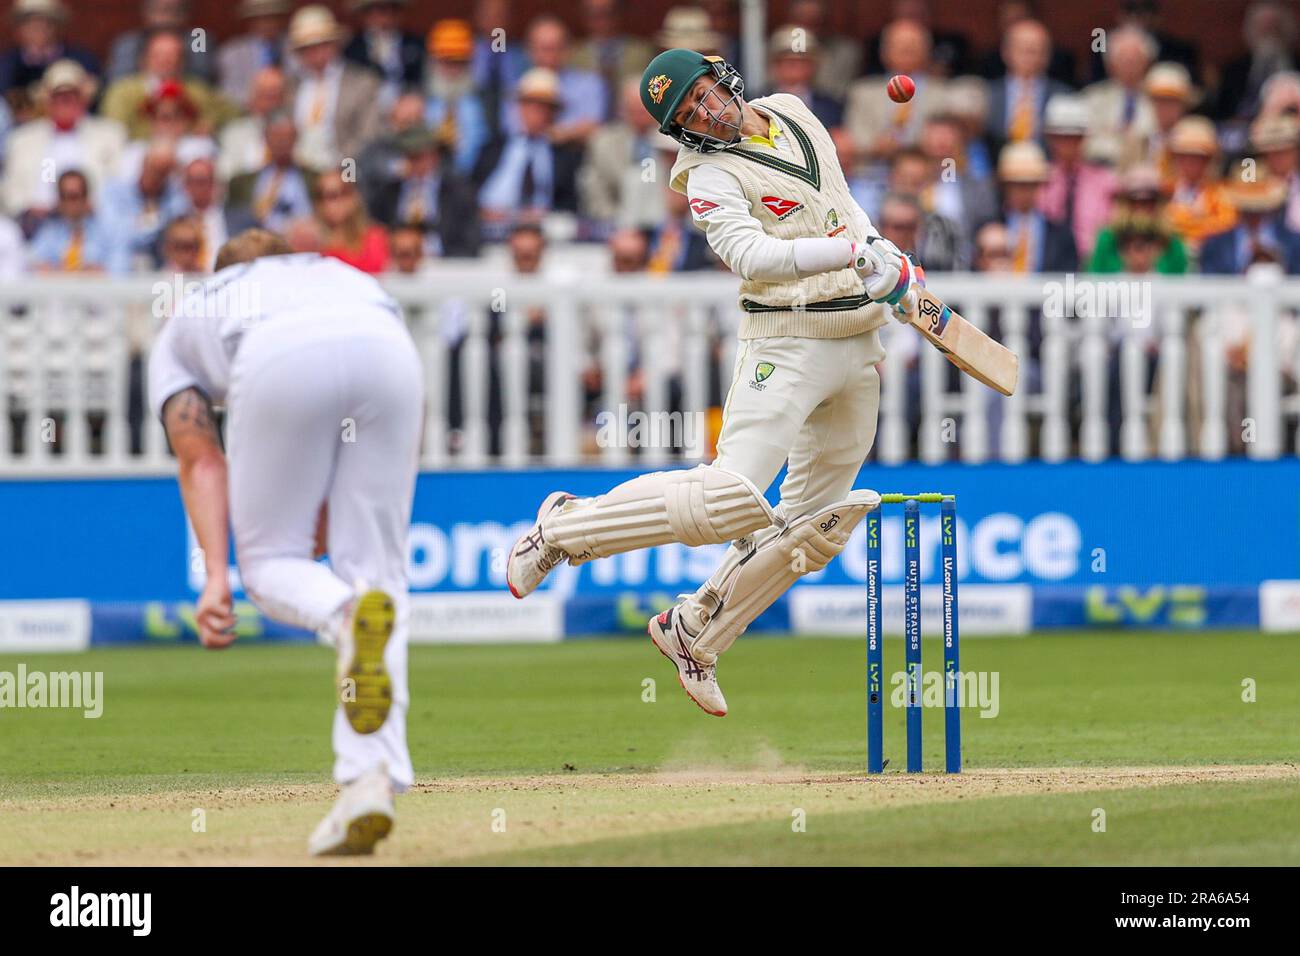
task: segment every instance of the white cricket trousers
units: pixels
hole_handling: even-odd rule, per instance
[[[415,345],[399,320],[371,319],[270,320],[245,334],[231,370],[227,430],[231,518],[242,584],[249,597],[271,618],[318,631],[362,588],[381,588],[396,600],[396,626],[386,648],[385,663],[392,680],[392,706],[385,724],[372,735],[353,732],[339,704],[333,721],[334,779],[346,783],[384,761],[399,792],[414,782],[405,725],[409,701],[407,666],[409,607],[407,572],[408,536],[423,410],[423,372]],[[312,559],[315,525],[322,502],[328,502],[328,566]]]
[[[746,477],[761,491],[765,492],[788,459],[788,470],[780,489],[779,515],[790,520],[843,499],[851,489],[875,439],[880,400],[880,381],[876,366],[885,358],[877,329],[853,336],[829,339],[770,337],[740,341],[732,383],[725,404],[715,466]]]

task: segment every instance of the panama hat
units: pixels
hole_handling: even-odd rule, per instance
[[[1187,116],[1175,124],[1169,135],[1168,148],[1172,154],[1186,154],[1213,157],[1218,154],[1218,145],[1217,134],[1213,123],[1207,118],[1200,116]]]
[[[1006,145],[1000,153],[997,166],[997,175],[999,180],[1009,183],[1042,183],[1048,178],[1048,164],[1041,148],[1035,142],[1017,142]]]
[[[331,10],[323,5],[312,4],[303,7],[295,12],[290,23],[288,32],[289,46],[295,50],[324,43],[341,42],[348,36],[347,30],[339,24]]]

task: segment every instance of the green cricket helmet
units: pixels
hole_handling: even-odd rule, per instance
[[[685,48],[674,48],[661,53],[650,62],[643,74],[640,93],[643,105],[658,124],[659,130],[688,148],[703,153],[714,152],[734,144],[740,137],[740,124],[724,121],[720,115],[741,97],[745,85],[739,73],[721,57],[706,55]],[[707,132],[699,132],[685,128],[674,119],[675,113],[692,86],[701,77],[713,77],[713,84],[687,121],[699,116],[711,120]]]

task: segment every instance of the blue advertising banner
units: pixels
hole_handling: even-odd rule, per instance
[[[1209,622],[1252,624],[1260,619],[1256,591],[1262,581],[1300,579],[1300,461],[1181,462],[867,466],[857,484],[885,491],[943,491],[958,496],[958,576],[962,585],[1029,585],[1034,592],[1034,626],[1195,626]],[[174,479],[0,480],[0,523],[7,541],[0,551],[0,600],[86,599],[95,605],[136,604],[130,620],[142,621],[139,604],[180,605],[192,601],[200,585],[191,557],[193,546]],[[559,488],[580,495],[596,495],[638,471],[591,469],[426,473],[418,481],[411,533],[411,590],[448,596],[469,592],[504,592],[504,554],[547,492]],[[698,585],[715,568],[724,546],[692,549],[673,545],[557,570],[543,589],[563,603],[564,629],[626,631],[649,610]],[[864,526],[859,526],[841,557],[800,585],[862,585],[865,580]],[[891,587],[902,581],[902,509],[890,507],[881,521],[883,576]],[[923,580],[928,587],[939,581],[939,512],[923,507],[920,541]],[[791,618],[783,601],[760,624],[783,629]],[[96,620],[120,622],[124,618],[98,609]]]

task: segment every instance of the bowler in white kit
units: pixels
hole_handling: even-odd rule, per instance
[[[277,620],[316,632],[337,647],[337,709],[333,721],[334,778],[343,788],[336,804],[308,840],[312,854],[367,854],[394,824],[393,796],[414,782],[405,729],[407,706],[407,543],[423,409],[423,371],[399,307],[373,278],[337,260],[313,254],[291,254],[283,238],[252,229],[222,246],[215,275],[183,300],[166,322],[151,354],[148,377],[151,409],[160,416],[178,463],[182,498],[204,557],[208,577],[195,614],[202,644],[223,648],[234,640],[227,528],[232,530],[242,587],[258,608]],[[224,405],[228,416],[224,452],[212,408]],[[326,537],[329,566],[314,559],[318,531]]]

